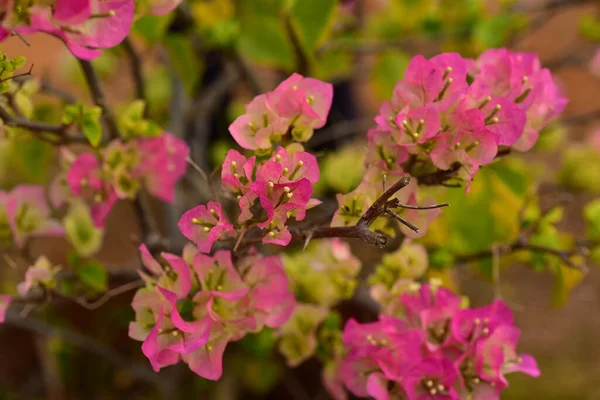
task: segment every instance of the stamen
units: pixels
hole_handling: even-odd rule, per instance
[[[289,193],[291,191],[290,187],[286,186],[283,188],[285,193]]]
[[[275,237],[276,236],[276,232],[272,231],[271,231],[267,234],[271,237]]]
[[[281,161],[281,155],[277,154],[275,157],[275,159],[278,163],[279,162]]]
[[[209,232],[210,230],[210,228],[208,227],[204,227],[203,230],[205,232]]]
[[[532,90],[531,88],[527,88],[515,99],[515,103],[520,103],[524,101],[528,96],[531,92]]]
[[[235,161],[231,161],[231,167],[232,165],[233,169],[236,169],[237,167],[237,162]]]
[[[452,67],[448,66],[445,71],[443,77],[444,81],[448,76],[453,70]]]
[[[500,110],[501,109],[501,105],[499,104],[497,104],[492,111],[488,117],[486,117],[485,122],[486,124],[490,122],[489,121],[493,119]]]
[[[437,394],[437,390],[435,388],[431,388],[433,389],[430,389],[430,393],[431,395],[435,395]]]
[[[428,380],[427,382],[426,380],[426,386],[430,388],[433,387],[434,383],[432,380]]]
[[[217,211],[213,209],[209,209],[209,211],[213,217],[217,218],[218,216],[217,212],[215,212]]]
[[[487,105],[491,100],[491,96],[487,96],[480,104],[478,107],[480,109],[481,109]]]
[[[175,330],[173,331],[172,332],[172,336],[176,337],[177,336],[179,335],[179,331]]]
[[[223,286],[222,285],[218,285],[216,288],[217,291],[221,291],[223,290]]]
[[[423,129],[425,121],[422,119],[420,119],[417,126],[416,131],[417,133],[421,133]]]

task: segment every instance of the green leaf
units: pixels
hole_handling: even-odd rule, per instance
[[[163,38],[169,26],[175,15],[175,13],[169,13],[163,16],[145,15],[135,21],[133,25],[133,31],[143,37],[148,42],[156,42]]]
[[[292,25],[302,44],[307,51],[311,53],[325,38],[332,25],[336,9],[336,0],[295,0],[290,10],[290,14]]]
[[[94,260],[90,260],[81,265],[77,272],[80,279],[85,285],[94,290],[100,292],[106,291],[108,284],[108,275],[106,270],[102,263]]]
[[[98,147],[102,140],[102,129],[99,120],[92,118],[86,118],[81,121],[80,125],[83,133],[93,147]]]
[[[293,68],[294,54],[281,18],[272,17],[257,17],[253,16],[242,21],[240,37],[238,43],[238,48],[243,55],[255,61],[266,65],[288,69]]]
[[[410,61],[410,56],[402,52],[396,51],[389,51],[381,54],[377,60],[371,77],[375,93],[380,100],[389,99],[397,82],[403,78],[405,70]]]
[[[590,240],[595,240],[600,239],[600,198],[587,204],[584,208],[584,217],[587,225],[586,234]]]
[[[191,93],[195,88],[195,86],[199,79],[201,74],[201,65],[195,53],[195,50],[190,39],[186,35],[180,34],[172,34],[167,36],[163,40],[163,42],[176,71],[182,80],[186,89]]]
[[[12,64],[15,69],[17,69],[25,65],[26,61],[26,58],[23,56],[15,56],[12,60]]]
[[[67,238],[81,256],[86,257],[90,256],[98,251],[102,247],[103,232],[94,225],[88,209],[83,203],[79,202],[73,204],[63,221]]]
[[[552,301],[552,305],[555,307],[562,307],[566,302],[571,292],[576,285],[580,283],[584,275],[580,270],[567,266],[562,263],[559,263],[553,272],[555,273],[555,286]]]

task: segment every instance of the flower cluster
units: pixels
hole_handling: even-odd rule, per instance
[[[300,221],[306,216],[306,210],[319,204],[319,200],[311,199],[314,184],[319,180],[320,172],[315,156],[304,151],[300,144],[291,142],[308,140],[314,129],[320,127],[325,123],[332,102],[332,85],[295,74],[282,83],[272,92],[257,96],[247,107],[247,113],[237,118],[230,127],[231,134],[242,147],[256,151],[257,155],[247,157],[235,150],[229,150],[222,166],[221,178],[224,191],[237,199],[239,207],[236,224],[230,223],[220,204],[213,202],[193,208],[184,214],[178,224],[183,235],[194,242],[202,252],[209,252],[214,242],[222,238],[235,237],[238,231],[258,227],[262,232],[262,242],[288,246],[292,236],[286,225],[290,218]],[[286,146],[280,146],[273,150],[273,145],[279,143]]]
[[[509,308],[500,299],[485,307],[461,309],[461,299],[449,290],[432,284],[425,284],[414,292],[402,294],[403,317],[380,315],[378,322],[361,324],[352,319],[347,322],[343,334],[343,343],[347,350],[347,356],[340,362],[338,373],[330,375],[339,381],[355,395],[361,397],[372,397],[379,400],[392,398],[423,399],[452,399],[471,398],[475,400],[487,400],[498,399],[500,394],[507,386],[506,374],[519,371],[534,376],[540,376],[534,357],[524,354],[518,355],[516,351],[520,330],[514,326],[514,318]],[[343,392],[335,391],[336,398],[346,398]],[[339,382],[329,382],[328,387],[339,387]]]
[[[251,150],[270,150],[274,144],[283,141],[289,134],[294,141],[304,142],[311,138],[314,130],[324,126],[331,107],[333,96],[333,85],[311,78],[307,78],[295,73],[270,92],[257,96],[246,106],[246,113],[237,118],[229,128],[230,133],[241,147]]]
[[[265,257],[253,252],[233,265],[230,251],[218,251],[212,257],[199,252],[191,243],[184,249],[182,257],[162,252],[163,265],[152,257],[145,245],[140,247],[143,263],[151,274],[140,273],[148,285],[136,293],[132,305],[136,313],[136,321],[130,324],[130,338],[143,341],[142,350],[156,371],[165,366],[175,364],[182,360],[197,374],[207,379],[217,380],[221,375],[223,353],[228,342],[239,340],[248,333],[261,331],[265,327],[279,327],[287,321],[294,309],[295,299],[288,287],[288,282],[280,258],[276,256]]]
[[[368,131],[369,151],[367,159],[368,166],[393,174],[403,171],[403,165],[410,157],[412,166],[422,162],[424,167],[428,164],[442,170],[457,169],[460,176],[469,184],[479,167],[492,161],[501,148],[512,148],[519,151],[529,150],[535,143],[541,130],[549,121],[563,110],[567,102],[552,78],[549,70],[542,68],[536,55],[530,53],[512,52],[506,49],[493,49],[485,52],[476,60],[465,59],[456,53],[443,53],[428,60],[421,56],[414,57],[407,68],[404,78],[395,87],[391,101],[384,102],[376,119],[376,127]]]
[[[58,221],[52,218],[51,211],[45,196],[45,192],[43,187],[38,185],[31,185],[23,184],[14,188],[9,192],[0,191],[0,243],[14,243],[19,247],[23,246],[29,237],[38,236],[60,236],[64,235],[64,230]]]
[[[135,138],[127,142],[114,140],[107,146],[97,153],[88,152],[80,154],[71,163],[65,175],[57,178],[52,189],[52,200],[55,207],[59,206],[72,196],[84,199],[91,205],[91,214],[96,226],[101,227],[117,199],[134,199],[143,184],[151,195],[168,202],[172,202],[176,183],[185,173],[189,148],[185,142],[166,132],[156,138]]]
[[[0,7],[0,11],[2,15],[0,22],[0,41],[10,36],[12,32],[23,35],[39,32],[43,32],[55,36],[64,41],[71,52],[77,57],[83,59],[93,59],[101,54],[100,49],[114,47],[124,40],[129,32],[134,16],[135,0],[56,0],[41,2],[23,2],[18,0],[4,2]],[[164,14],[171,11],[181,0],[150,0],[148,6],[150,14]]]

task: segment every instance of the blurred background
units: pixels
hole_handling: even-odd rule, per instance
[[[600,192],[600,144],[595,149],[589,140],[600,125],[600,61],[593,60],[600,43],[600,1],[516,0],[314,0],[296,7],[291,18],[284,10],[283,0],[197,0],[184,2],[175,12],[163,17],[144,16],[136,21],[128,46],[134,46],[144,65],[149,113],[167,129],[190,143],[194,160],[206,171],[214,171],[229,148],[235,147],[226,128],[254,95],[271,89],[293,71],[335,83],[334,102],[328,124],[307,145],[319,155],[323,178],[318,197],[334,200],[333,193],[350,191],[362,178],[359,159],[364,152],[365,134],[382,101],[388,99],[412,55],[453,51],[472,58],[488,48],[502,47],[538,53],[543,65],[550,69],[570,102],[561,120],[546,129],[534,151],[515,156],[514,167],[537,187],[542,207],[564,206],[564,216],[558,228],[580,238],[585,230],[581,209]],[[216,384],[197,377],[183,365],[167,368],[155,376],[131,372],[148,366],[138,343],[127,337],[127,324],[133,317],[130,292],[115,297],[97,310],[88,310],[68,301],[42,305],[29,312],[54,322],[28,326],[0,325],[0,399],[89,399],[132,398],[291,399],[300,400],[329,398],[321,387],[319,363],[310,360],[294,370],[285,369],[283,361],[272,354],[268,338],[250,337],[227,349],[224,378]],[[559,281],[553,271],[521,265],[516,258],[503,263],[501,287],[504,298],[513,306],[522,335],[520,351],[535,355],[543,373],[539,379],[512,375],[503,399],[600,399],[600,272],[594,266],[581,282]],[[70,97],[89,98],[79,67],[60,41],[44,34],[28,36],[29,46],[15,36],[0,44],[8,56],[25,55],[38,83],[34,113],[39,118],[52,119],[53,105]],[[19,182],[47,183],[57,168],[52,149],[40,141],[25,139],[18,144],[0,141],[0,187],[7,189]],[[139,231],[131,206],[120,202],[107,219],[104,247],[97,257],[113,273],[131,274],[138,266],[137,250],[131,239]],[[130,74],[132,61],[119,46],[94,61],[115,109],[136,96]],[[176,205],[153,204],[165,233],[176,239],[176,221],[183,211],[207,200],[211,190],[191,171],[178,189]],[[484,266],[464,266],[442,273],[477,306],[492,300],[492,285]],[[69,245],[59,239],[40,239],[32,242],[32,254],[45,254],[55,263],[66,265]],[[517,216],[519,204],[500,198],[491,219],[482,220],[480,229],[490,231],[503,224],[502,215]],[[0,257],[0,290],[9,291],[21,280],[24,269]],[[381,255],[358,243],[352,243],[355,254],[363,259],[366,274]],[[361,314],[350,301],[341,308],[344,313]],[[80,335],[93,338],[96,347],[81,341]],[[69,328],[68,334],[51,330],[57,325]],[[458,234],[471,226],[456,226]]]

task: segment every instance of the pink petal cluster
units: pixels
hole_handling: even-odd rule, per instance
[[[0,191],[0,224],[4,221],[10,231],[12,241],[19,247],[23,246],[29,237],[36,236],[62,236],[64,231],[59,222],[52,218],[51,211],[46,199],[46,195],[43,187],[38,185],[32,185],[24,184],[15,187],[9,192]]]
[[[229,127],[229,131],[238,144],[243,148],[251,150],[264,150],[271,149],[273,145],[281,142],[285,138],[303,142],[311,138],[314,130],[324,126],[332,103],[333,95],[333,85],[295,73],[270,92],[256,96],[246,107],[246,113],[238,117]]]
[[[115,139],[98,154],[90,152],[80,154],[70,165],[65,177],[72,195],[86,200],[91,206],[91,214],[96,226],[101,227],[113,206],[118,199],[134,198],[143,183],[150,194],[169,203],[173,201],[176,182],[183,176],[187,167],[188,147],[184,142],[168,132],[155,138],[137,138],[125,143]],[[65,196],[56,196],[54,200],[55,206],[65,201]],[[55,187],[52,192],[56,193],[60,190]],[[55,185],[60,185],[61,181],[55,181]]]
[[[238,229],[256,226],[262,230],[262,242],[286,246],[291,241],[291,235],[286,225],[288,219],[292,217],[299,221],[305,218],[306,210],[318,204],[317,200],[311,198],[313,184],[318,181],[320,174],[316,158],[312,154],[301,151],[291,153],[282,147],[278,147],[270,158],[257,165],[256,156],[247,158],[235,150],[229,151],[223,164],[221,177],[224,189],[237,198],[239,207],[238,221]],[[236,236],[236,228],[227,219],[220,204],[210,201],[207,206],[201,205],[186,212],[179,221],[179,227],[183,235],[195,243],[202,252],[210,252],[214,242],[223,238]]]
[[[339,366],[338,377],[348,390],[358,397],[371,397],[376,399],[405,398],[409,400],[456,400],[467,398],[478,400],[496,400],[507,386],[506,374],[519,371],[536,377],[540,374],[535,361],[530,355],[518,355],[516,351],[520,330],[514,326],[514,318],[509,308],[500,299],[485,307],[460,309],[460,298],[447,289],[427,284],[422,286],[415,292],[402,294],[401,300],[404,310],[403,318],[381,315],[377,322],[361,324],[352,319],[347,322],[343,334],[343,343],[347,349],[347,354]],[[343,398],[337,390],[337,398]]]
[[[3,16],[0,22],[0,40],[10,36],[12,31],[24,35],[39,32],[44,32],[62,39],[69,49],[76,57],[87,60],[95,58],[101,54],[100,49],[113,47],[123,41],[129,32],[133,20],[135,4],[133,0],[57,0],[31,5],[15,5],[13,0],[3,2],[0,8]]]
[[[142,350],[156,371],[166,366],[184,361],[193,372],[206,379],[217,380],[223,374],[222,360],[224,351],[228,342],[239,340],[248,333],[261,331],[265,327],[279,327],[288,320],[295,306],[295,299],[288,287],[288,283],[280,258],[276,256],[264,257],[254,252],[237,262],[237,270],[233,265],[230,251],[218,251],[212,257],[189,247],[184,252],[185,259],[172,254],[162,253],[163,265],[154,258],[143,244],[140,249],[143,262],[150,274],[141,273],[147,284],[136,293],[132,305],[136,313],[136,321],[130,323],[129,337],[143,342]]]
[[[391,101],[384,102],[375,121],[377,125],[368,132],[369,146],[367,157],[367,166],[391,173],[397,172],[409,158],[430,160],[433,165],[442,170],[457,168],[460,176],[467,182],[467,190],[473,177],[481,166],[490,163],[501,148],[512,148],[519,151],[529,150],[535,143],[541,129],[565,108],[567,101],[561,94],[549,71],[541,67],[539,60],[534,54],[510,51],[506,49],[493,49],[485,52],[476,60],[466,59],[455,53],[446,53],[427,59],[419,55],[414,57],[408,66],[403,80],[396,85]]]

